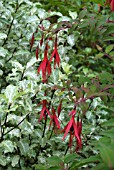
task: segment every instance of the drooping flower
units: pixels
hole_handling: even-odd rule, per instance
[[[77,145],[76,147],[76,151],[82,147],[81,135],[82,127],[82,122],[75,122],[74,115],[73,115],[68,123],[63,130],[64,131],[65,131],[64,135],[62,140],[64,140],[66,137],[68,133],[69,131],[70,133],[69,144],[69,148],[70,146],[71,148],[73,139],[75,136]]]
[[[42,46],[44,38],[44,34],[42,34],[42,37],[40,41],[40,46]]]
[[[60,59],[57,48],[57,35],[56,37],[54,47],[54,49],[52,53],[49,61],[51,62],[54,57],[54,67],[55,69],[57,64],[59,68],[60,63]]]
[[[58,118],[55,112],[55,110],[52,106],[52,118],[50,122],[50,125],[49,128],[52,124],[53,122],[55,127],[56,126],[59,130],[60,128],[60,124],[58,120]]]
[[[110,4],[111,10],[112,11],[114,12],[114,0],[107,0],[106,3],[106,4]]]
[[[39,123],[41,121],[44,116],[45,119],[46,115],[46,112],[50,117],[52,120],[52,116],[46,105],[47,105],[47,100],[44,100],[40,103],[42,103],[42,109],[40,113],[40,117],[38,121]]]
[[[79,122],[78,120],[77,124],[78,134],[80,139],[80,143],[77,139],[76,143],[77,141],[76,151],[77,151],[82,148],[81,134],[82,132],[82,120]]]
[[[112,12],[113,10],[114,12],[114,0],[112,0],[110,4]]]
[[[34,33],[33,33],[31,38],[30,45],[30,50],[31,50],[34,43]]]
[[[52,72],[50,63],[47,57],[48,51],[48,46],[47,43],[45,49],[44,54],[44,58],[40,65],[38,69],[38,73],[40,73],[41,70],[42,72],[42,79],[44,80],[42,80],[44,83],[47,82],[47,78],[50,76],[51,72]]]

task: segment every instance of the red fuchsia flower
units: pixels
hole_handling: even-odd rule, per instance
[[[47,43],[45,49],[44,54],[44,58],[40,65],[38,69],[38,73],[40,73],[41,70],[42,72],[42,79],[44,80],[42,80],[44,83],[47,82],[47,78],[50,76],[51,72],[52,72],[50,63],[47,57],[48,51],[48,46]]]
[[[57,48],[57,35],[56,37],[54,47],[54,49],[52,53],[49,61],[51,62],[54,57],[54,67],[55,69],[57,64],[59,68],[60,63],[60,59]]]
[[[69,147],[73,146],[72,145],[72,141],[75,136],[77,144],[76,151],[78,151],[78,149],[82,147],[82,143],[80,135],[81,135],[81,127],[82,127],[80,122],[79,124],[75,122],[74,116],[74,114],[68,123],[63,130],[64,131],[65,131],[64,135],[62,140],[64,140],[66,137],[68,133],[69,132],[70,132]]]
[[[42,46],[44,38],[44,34],[42,34],[42,37],[40,41],[40,46]]]
[[[113,10],[114,12],[114,0],[112,0],[110,4],[112,12]]]
[[[54,123],[54,127],[55,125],[59,130],[60,128],[60,124],[58,120],[58,117],[56,115],[55,110],[52,106],[52,117],[49,127],[49,129],[53,122]]]
[[[82,148],[81,134],[82,132],[82,120],[79,122],[78,120],[77,124],[78,134],[80,139],[80,143],[77,139],[76,143],[77,141],[76,151],[77,151]]]
[[[61,100],[57,110],[58,112],[58,118],[61,112],[62,106],[62,100]]]
[[[38,60],[39,48],[37,45],[36,52],[36,59]]]
[[[107,0],[106,3],[106,4],[110,4],[111,10],[114,11],[114,0]]]
[[[46,105],[47,105],[47,100],[44,100],[40,103],[42,103],[42,109],[40,113],[40,117],[38,121],[39,123],[41,121],[43,117],[46,118],[46,112],[50,117],[52,120],[52,116]]]
[[[30,43],[30,50],[31,50],[34,43],[34,34],[33,32],[32,37]]]

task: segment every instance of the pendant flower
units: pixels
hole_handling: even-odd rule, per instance
[[[38,60],[39,48],[37,45],[36,52],[36,59]]]
[[[55,69],[57,64],[59,68],[60,63],[60,59],[57,48],[57,35],[55,41],[54,49],[52,53],[49,61],[51,62],[54,57],[54,67]]]
[[[82,132],[82,120],[79,122],[77,122],[77,126],[79,138],[80,138],[80,143],[77,139],[76,144],[77,142],[76,151],[77,151],[82,148],[81,134]]]
[[[75,122],[74,115],[73,115],[68,123],[63,130],[64,131],[65,131],[64,135],[62,140],[64,140],[66,137],[68,133],[69,132],[70,132],[69,145],[70,149],[71,148],[73,139],[75,136],[77,145],[76,147],[76,151],[78,151],[81,147],[82,149],[82,143],[81,139],[80,135],[81,137],[82,127],[82,121],[80,122]]]
[[[47,100],[44,100],[40,103],[42,103],[42,109],[40,113],[40,117],[38,121],[39,123],[41,121],[43,117],[46,118],[46,112],[50,117],[52,120],[52,116],[50,112],[46,106],[47,104]]]
[[[106,4],[110,4],[111,10],[112,11],[114,12],[114,0],[107,0],[106,3]]]
[[[60,124],[58,120],[58,117],[56,115],[55,110],[52,106],[52,116],[51,121],[49,127],[49,129],[53,122],[54,126],[56,126],[59,130],[60,128]]]
[[[32,37],[30,43],[30,52],[34,43],[34,34],[33,32]]]
[[[40,73],[41,70],[42,72],[42,79],[44,80],[42,80],[45,84],[47,82],[47,78],[50,76],[51,72],[52,72],[50,63],[47,57],[48,51],[48,46],[47,43],[45,49],[44,54],[44,58],[40,65],[38,69],[38,73]]]

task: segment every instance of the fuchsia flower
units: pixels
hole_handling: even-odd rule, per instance
[[[42,72],[42,79],[44,80],[42,80],[44,83],[47,82],[47,78],[50,76],[51,72],[52,72],[50,63],[47,57],[48,51],[48,47],[47,43],[45,49],[44,54],[44,58],[40,65],[38,69],[38,74],[41,70]]]
[[[41,121],[43,117],[46,118],[46,112],[50,117],[52,120],[52,116],[50,112],[46,106],[47,104],[47,100],[44,100],[40,103],[42,103],[42,111],[41,109],[40,117],[38,121],[39,123]]]
[[[52,106],[52,115],[53,113],[52,117],[49,128],[52,124],[53,122],[55,126],[56,125],[57,128],[60,129],[60,124],[58,120],[58,117],[56,115],[55,110]]]
[[[106,3],[106,4],[110,4],[111,10],[114,11],[114,0],[107,0]]]
[[[76,142],[77,142],[76,151],[77,151],[82,148],[81,134],[82,130],[82,120],[79,122],[77,122],[77,126],[79,138],[80,138],[80,143],[78,139]]]
[[[110,4],[112,12],[113,10],[114,12],[114,0],[112,0]]]
[[[30,43],[30,50],[31,50],[34,43],[34,34],[33,32],[32,37]]]
[[[60,63],[60,59],[57,48],[57,35],[55,41],[54,49],[52,53],[49,61],[51,62],[54,57],[54,68],[56,68],[56,64],[57,64],[59,68]]]
[[[42,34],[42,37],[40,41],[40,46],[42,46],[44,38],[44,34]]]
[[[73,113],[73,114],[70,120],[63,130],[64,131],[65,131],[64,135],[62,140],[64,140],[66,137],[68,133],[69,132],[70,132],[69,147],[73,146],[72,145],[72,141],[75,136],[76,140],[76,144],[77,142],[76,151],[82,147],[82,143],[81,139],[80,135],[81,137],[82,127],[82,121],[80,122],[75,122],[74,115],[74,110],[72,111],[70,112],[71,115],[71,112]]]

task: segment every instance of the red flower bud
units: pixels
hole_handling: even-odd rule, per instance
[[[34,43],[34,33],[33,33],[30,43],[30,48],[31,50]]]
[[[62,100],[61,100],[57,110],[58,110],[58,118],[61,112],[62,106]]]

